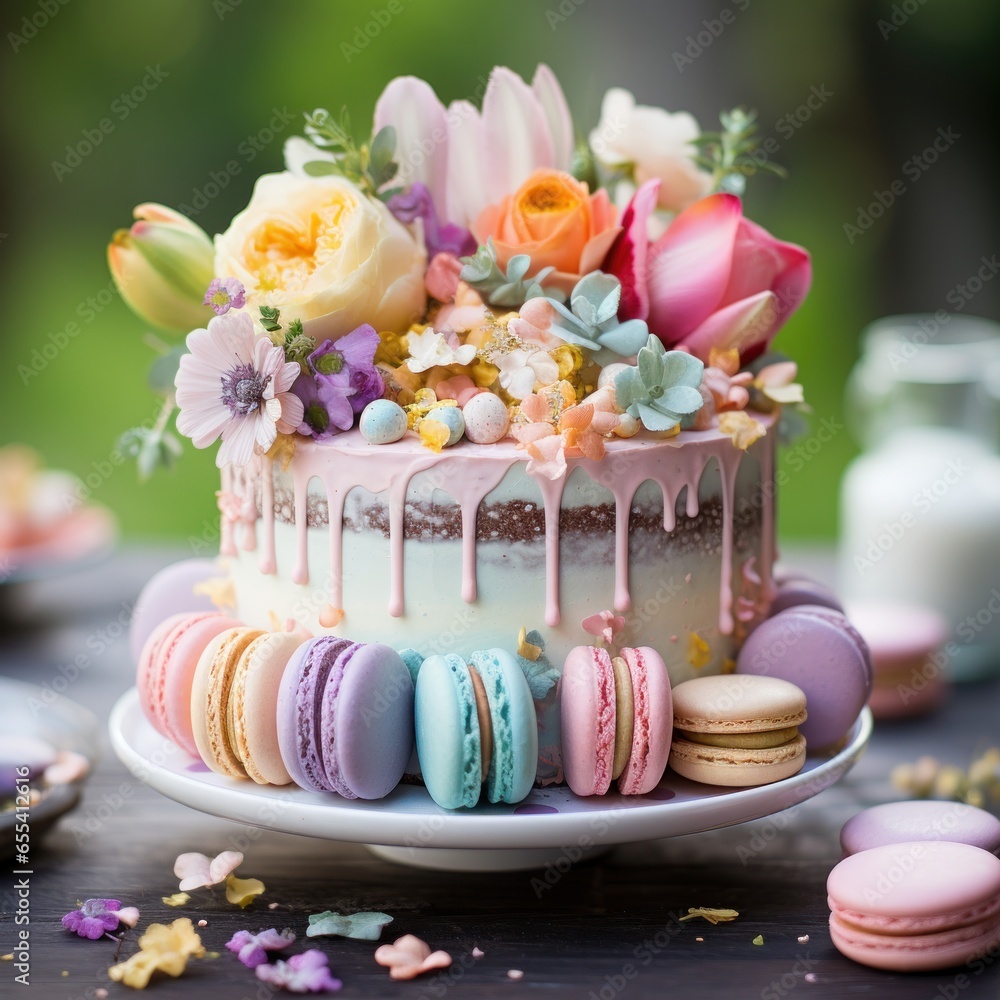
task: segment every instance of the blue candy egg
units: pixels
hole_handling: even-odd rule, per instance
[[[400,440],[407,431],[407,414],[396,402],[386,399],[378,399],[369,403],[362,412],[359,423],[360,433],[369,444],[387,444]]]
[[[445,443],[445,447],[454,445],[463,437],[466,427],[464,416],[461,409],[456,406],[440,406],[431,410],[424,419],[433,420],[444,424],[449,430],[449,439]]]

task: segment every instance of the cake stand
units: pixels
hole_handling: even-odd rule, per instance
[[[454,871],[491,871],[520,870],[552,866],[561,871],[577,861],[603,853],[618,844],[698,833],[761,818],[805,801],[838,781],[863,752],[872,731],[872,716],[865,708],[841,746],[830,754],[809,755],[801,772],[774,784],[732,790],[689,781],[668,770],[659,786],[648,795],[578,798],[563,786],[534,789],[524,801],[515,805],[482,804],[471,810],[445,810],[436,805],[422,786],[403,784],[379,802],[351,801],[294,787],[263,786],[218,775],[154,730],[141,711],[135,688],[122,696],[112,710],[108,725],[114,751],[134,775],[165,795],[195,809],[250,826],[332,840],[365,844],[379,857],[403,864]]]

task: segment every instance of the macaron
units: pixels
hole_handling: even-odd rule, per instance
[[[893,971],[930,971],[959,965],[1000,947],[1000,858],[977,847],[959,843],[920,841],[878,847],[851,855],[836,866],[827,879],[831,939],[838,950],[847,957],[866,966]]]
[[[577,646],[568,654],[560,680],[560,710],[563,767],[567,783],[575,794],[582,796],[605,794],[614,780],[621,794],[647,794],[661,780],[671,751],[672,711],[669,675],[661,656],[650,647],[622,648],[619,656],[612,657],[606,649],[590,646]]]
[[[160,623],[175,614],[214,611],[218,609],[207,595],[194,592],[199,585],[224,575],[224,571],[214,559],[187,559],[173,563],[154,574],[143,587],[136,601],[131,619],[129,630],[130,649],[133,661],[137,661],[148,638]]]
[[[288,660],[278,691],[276,717],[280,756],[292,780],[307,790],[334,792],[347,799],[381,799],[399,784],[413,746],[413,686],[409,671],[397,652],[384,644],[364,644],[333,636],[321,636],[302,643]]]
[[[670,768],[684,777],[707,784],[740,787],[764,784],[790,777],[800,770],[805,761],[806,741],[798,730],[807,717],[805,695],[796,685],[778,678],[749,675],[717,675],[696,678],[682,683],[673,689],[674,734],[669,761]]]
[[[514,803],[526,797],[533,785],[537,761],[537,718],[530,688],[519,663],[505,650],[494,648],[473,653],[468,662],[458,654],[436,654],[425,659],[419,667],[414,702],[416,744],[421,776],[428,791],[436,803],[446,809],[471,808],[479,802],[485,784],[488,801]]]
[[[276,709],[279,688],[288,660],[303,641],[301,634],[286,631],[264,633],[249,643],[237,662],[227,705],[227,727],[231,746],[250,778],[260,784],[286,785],[292,780],[281,756],[277,732]]]
[[[945,841],[968,844],[995,854],[1000,852],[1000,819],[985,810],[961,802],[926,800],[913,800],[887,803],[869,808],[852,817],[842,828],[840,838],[843,851],[847,856],[877,847],[906,842],[927,841]]]
[[[528,795],[534,782],[538,755],[538,735],[537,718],[531,691],[523,671],[516,659],[500,647],[471,653],[470,665],[481,680],[488,704],[490,732],[490,760],[486,775],[487,796],[490,802],[517,803]]]
[[[191,689],[190,706],[191,725],[198,753],[206,765],[217,773],[236,778],[248,777],[245,767],[236,750],[233,736],[230,697],[240,658],[254,641],[266,633],[242,625],[225,630],[213,638],[204,649],[198,661]],[[269,710],[268,706],[257,706],[257,710]]]
[[[889,602],[859,602],[849,606],[851,619],[867,642],[871,656],[874,678],[869,704],[875,717],[884,719],[912,717],[928,713],[942,704],[947,694],[948,686],[945,670],[949,660],[943,649],[948,636],[948,624],[938,612],[926,606]]]
[[[161,622],[146,641],[139,658],[137,669],[137,687],[142,710],[157,731],[194,756],[199,755],[191,719],[192,686],[201,655],[212,640],[223,632],[241,624],[235,620],[214,611],[174,615]]]
[[[795,574],[778,577],[776,592],[769,609],[769,615],[775,615],[789,608],[801,605],[824,606],[842,613],[844,609],[833,590],[825,585],[808,577]]]
[[[805,693],[809,716],[799,730],[813,749],[834,745],[846,735],[867,701],[871,690],[872,672],[866,644],[858,631],[843,614],[827,607],[798,604],[765,620],[749,635],[737,656],[737,675],[758,675],[790,681]]]

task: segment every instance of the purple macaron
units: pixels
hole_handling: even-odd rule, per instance
[[[302,644],[289,661],[279,691],[277,711],[279,745],[283,761],[294,782],[309,790],[335,792],[346,798],[376,799],[384,796],[400,782],[413,746],[413,686],[409,671],[398,653],[386,645],[354,643],[334,636],[322,636]]]
[[[914,800],[888,803],[869,808],[851,818],[841,830],[841,845],[845,854],[849,855],[874,848],[902,843],[930,840],[968,844],[995,854],[1000,852],[1000,819],[982,809],[961,802],[928,800]]]
[[[844,737],[868,700],[872,683],[872,671],[868,649],[862,637],[843,614],[823,606],[797,605],[767,619],[751,633],[738,654],[737,673],[771,676],[790,681],[806,694],[808,719],[798,728],[811,748],[816,749],[832,745]]]
[[[842,613],[844,609],[834,592],[824,584],[804,576],[789,575],[780,577],[777,581],[777,591],[769,609],[769,617],[793,607],[803,605],[826,607]]]

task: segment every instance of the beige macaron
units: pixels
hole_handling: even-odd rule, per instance
[[[246,769],[234,749],[230,732],[229,700],[238,662],[243,654],[253,641],[264,634],[261,630],[244,627],[235,627],[222,632],[207,645],[199,660],[192,685],[191,720],[195,744],[205,764],[218,773],[232,777],[247,778]]]
[[[806,743],[796,728],[807,718],[805,694],[795,685],[777,678],[751,675],[719,675],[692,679],[677,686],[673,692],[675,735],[671,746],[670,767],[684,777],[707,784],[737,787],[765,784],[791,776],[800,770],[805,760]]]

